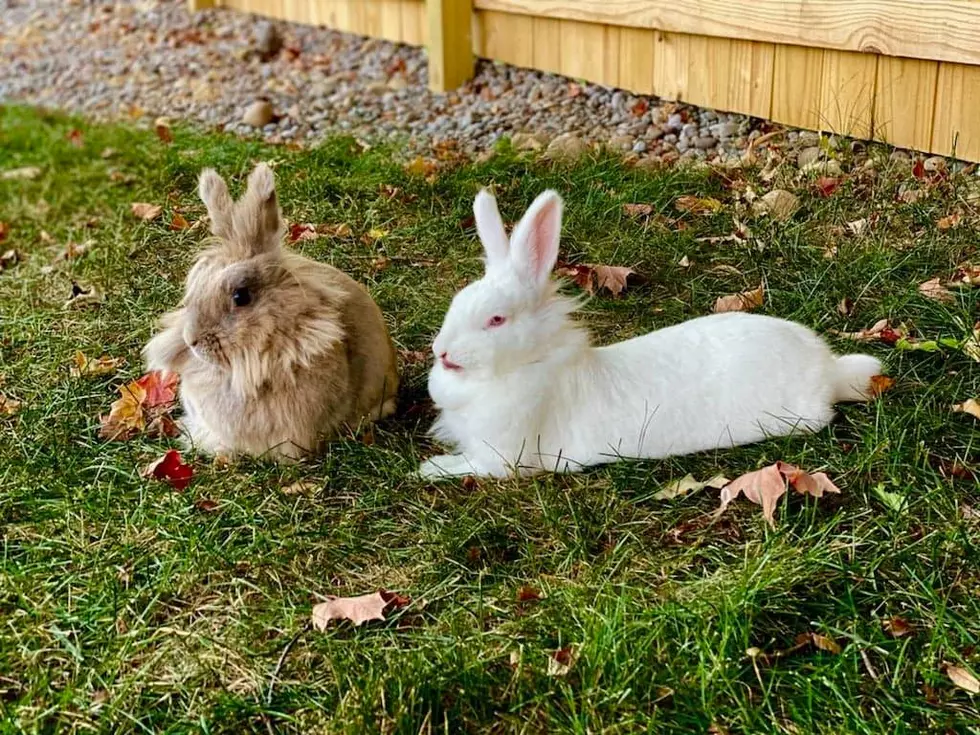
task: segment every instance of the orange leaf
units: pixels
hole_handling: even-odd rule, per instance
[[[875,375],[871,377],[870,384],[870,395],[876,397],[889,390],[895,385],[895,379],[888,376],[880,375]]]
[[[80,148],[84,147],[84,134],[79,129],[72,129],[66,134],[66,138],[73,147]]]
[[[141,202],[135,202],[131,204],[132,214],[139,219],[146,221],[151,221],[157,218],[162,212],[162,206]]]
[[[912,626],[904,619],[900,617],[893,617],[882,622],[883,629],[891,636],[895,638],[899,638],[911,634],[913,630]]]
[[[169,144],[174,140],[170,128],[170,122],[165,118],[161,117],[156,119],[154,123],[154,129],[157,136],[161,141]]]
[[[763,305],[765,297],[765,292],[764,287],[760,285],[757,289],[749,290],[735,294],[718,297],[713,308],[713,313],[722,313],[736,311],[749,311]]]
[[[689,195],[685,195],[678,198],[675,202],[675,207],[682,212],[688,212],[697,215],[705,215],[720,211],[723,206],[721,202],[713,198],[707,197],[703,198]]]
[[[190,224],[186,218],[180,213],[174,213],[170,224],[169,229],[173,231],[178,231],[190,228]]]
[[[101,417],[100,437],[110,440],[126,440],[143,429],[145,425],[143,410],[143,403],[146,397],[146,390],[135,381],[118,388],[121,396],[112,404],[108,415]]]
[[[136,384],[146,392],[143,404],[146,408],[154,408],[171,404],[176,401],[176,391],[179,381],[179,376],[175,373],[165,373],[161,371],[152,371],[137,379]]]

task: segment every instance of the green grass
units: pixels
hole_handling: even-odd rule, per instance
[[[0,180],[0,217],[11,229],[0,249],[17,247],[27,260],[0,274],[0,391],[23,402],[19,414],[0,419],[0,732],[660,733],[869,733],[980,732],[979,699],[952,685],[943,670],[947,662],[980,672],[980,524],[963,515],[963,504],[980,507],[977,481],[943,476],[954,460],[973,468],[980,434],[975,418],[950,412],[951,404],[980,395],[979,366],[960,352],[904,352],[870,344],[898,385],[872,405],[844,407],[840,421],[819,435],[657,462],[619,464],[584,474],[500,482],[424,484],[411,473],[430,452],[424,364],[405,368],[402,416],[377,428],[375,444],[340,440],[321,460],[287,468],[252,462],[226,469],[195,456],[196,480],[184,494],[139,476],[139,469],[167,448],[164,440],[103,443],[96,431],[121,382],[140,375],[139,353],[160,314],[175,304],[200,231],[171,232],[167,225],[176,206],[193,222],[204,212],[193,191],[198,170],[212,165],[238,185],[257,159],[275,163],[285,216],[292,222],[349,223],[355,236],[297,243],[305,253],[339,266],[370,286],[401,350],[426,350],[455,289],[480,272],[478,242],[465,221],[478,186],[494,183],[505,219],[515,220],[539,190],[554,186],[568,198],[563,255],[586,261],[633,265],[649,279],[620,299],[594,298],[581,315],[604,343],[708,312],[716,296],[767,283],[766,313],[801,321],[821,331],[859,329],[887,316],[923,337],[964,337],[977,317],[977,292],[963,289],[949,305],[922,298],[916,285],[977,256],[969,181],[955,177],[915,204],[896,203],[894,194],[912,177],[881,162],[877,175],[853,177],[829,199],[816,197],[789,167],[775,181],[802,194],[803,208],[790,223],[750,222],[762,247],[699,240],[732,232],[733,193],[716,171],[681,169],[645,172],[603,155],[566,168],[520,156],[504,147],[488,162],[445,166],[433,183],[406,173],[393,150],[369,149],[341,137],[304,152],[179,129],[168,147],[150,132],[99,126],[19,108],[0,109],[0,170],[31,165],[44,169],[37,180]],[[713,491],[661,503],[650,497],[673,478],[747,472],[779,459],[827,472],[844,488],[841,497],[780,502],[777,529],[768,529],[757,508],[741,500],[713,527],[704,518],[718,501]],[[308,625],[311,607],[326,594],[359,595],[382,587],[410,595],[414,602],[387,622],[315,632]],[[126,357],[130,363],[115,376],[70,378],[68,365],[75,351]],[[769,660],[750,660],[745,650],[781,651],[809,630],[835,638],[844,650],[838,655],[810,648]],[[727,209],[710,216],[678,215],[672,203],[682,193],[719,197]],[[101,309],[64,310],[73,278],[107,292]],[[63,243],[90,239],[97,244],[86,256],[45,271]],[[662,226],[623,215],[626,202],[645,202],[675,222]],[[579,657],[566,677],[548,676],[548,657],[570,645]],[[128,211],[132,200],[161,203],[166,213],[156,223],[137,222]],[[880,219],[866,235],[838,234],[844,224],[875,212]],[[893,615],[908,619],[916,633],[895,640],[881,628]],[[941,232],[936,220],[959,206],[966,214],[961,227]],[[904,496],[905,511],[889,510],[876,488]],[[317,484],[311,495],[286,495],[281,489],[299,480]],[[541,591],[543,600],[518,602],[524,584]],[[65,138],[75,126],[85,133],[81,149]],[[359,238],[374,227],[388,232],[378,243]],[[856,302],[852,317],[836,310],[845,296]],[[749,171],[748,182],[762,194],[758,171]],[[392,264],[374,273],[379,250]],[[201,499],[217,500],[217,511],[201,510]]]

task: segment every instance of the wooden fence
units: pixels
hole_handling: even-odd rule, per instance
[[[899,146],[980,161],[980,0],[603,0],[189,0],[192,7],[220,6],[428,47],[431,87],[439,91],[457,86],[472,75],[474,55],[703,106],[765,118],[789,125],[884,141]]]

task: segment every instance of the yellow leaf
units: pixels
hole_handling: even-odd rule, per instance
[[[970,414],[976,418],[980,418],[980,402],[971,398],[960,404],[955,404],[952,408],[954,412],[962,412]]]
[[[159,205],[141,202],[135,202],[131,204],[132,214],[139,219],[146,221],[150,221],[156,219],[162,212],[162,207]]]
[[[946,673],[950,680],[958,687],[972,694],[980,694],[980,680],[968,670],[961,667],[951,665],[947,665],[946,669]]]
[[[88,358],[85,354],[80,351],[76,351],[70,369],[70,373],[72,377],[86,377],[102,375],[112,373],[125,364],[126,362],[125,358],[112,358],[104,355],[97,359],[93,360]]]
[[[689,195],[679,197],[675,202],[675,207],[682,212],[687,212],[698,215],[705,215],[720,211],[723,206],[721,202],[713,198],[707,197],[703,198]]]
[[[749,311],[763,305],[765,297],[765,291],[762,285],[756,289],[742,292],[730,295],[722,296],[717,299],[713,308],[714,313],[721,313],[735,311]]]

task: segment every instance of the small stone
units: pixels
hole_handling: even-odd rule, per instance
[[[391,77],[388,81],[386,86],[390,90],[395,91],[399,91],[403,90],[409,86],[408,80],[402,75],[398,74]]]
[[[511,142],[514,148],[519,151],[540,151],[544,146],[544,142],[536,134],[519,132],[511,135]]]
[[[697,125],[693,123],[689,123],[684,125],[681,131],[681,138],[688,138],[692,139],[698,137],[699,129]]]
[[[269,61],[277,55],[283,46],[283,41],[274,23],[266,22],[261,24],[256,35],[255,47],[261,60],[265,62]]]
[[[673,132],[675,133],[680,132],[684,125],[682,117],[679,113],[675,113],[670,115],[665,123],[665,126],[668,132]]]
[[[797,164],[800,169],[806,169],[816,163],[823,156],[823,152],[817,145],[800,150],[797,156]]]
[[[714,137],[708,136],[702,136],[697,138],[694,142],[695,147],[699,150],[705,151],[715,147],[718,141]]]
[[[737,124],[734,122],[717,123],[710,126],[709,130],[712,136],[722,140],[726,140],[733,137],[737,131]]]
[[[643,140],[636,140],[632,147],[632,151],[635,153],[642,153],[646,152],[647,148],[647,143]]]
[[[773,219],[780,222],[789,220],[799,208],[799,199],[793,194],[783,189],[776,189],[769,192],[753,203],[753,211],[757,216],[768,215]]]
[[[263,128],[274,120],[275,116],[274,109],[270,102],[263,100],[257,100],[248,107],[243,115],[242,119],[244,123],[254,128]]]
[[[933,157],[926,158],[923,163],[923,167],[926,172],[936,172],[945,171],[947,164],[946,159],[940,156],[931,156]]]
[[[623,152],[628,152],[633,148],[634,142],[634,137],[627,135],[619,135],[610,139],[607,144],[610,149]]]
[[[589,149],[588,144],[578,136],[572,133],[565,133],[553,139],[546,149],[546,157],[552,160],[572,161],[578,158],[585,154]]]
[[[826,160],[824,161],[817,161],[811,164],[804,169],[808,173],[812,173],[821,176],[826,176],[831,177],[840,176],[843,171],[839,162],[835,160]]]
[[[818,146],[821,138],[820,134],[812,131],[801,131],[798,135],[798,139],[801,144],[808,146]]]
[[[901,150],[893,151],[889,157],[890,162],[905,164],[909,163],[911,160],[909,154]]]

